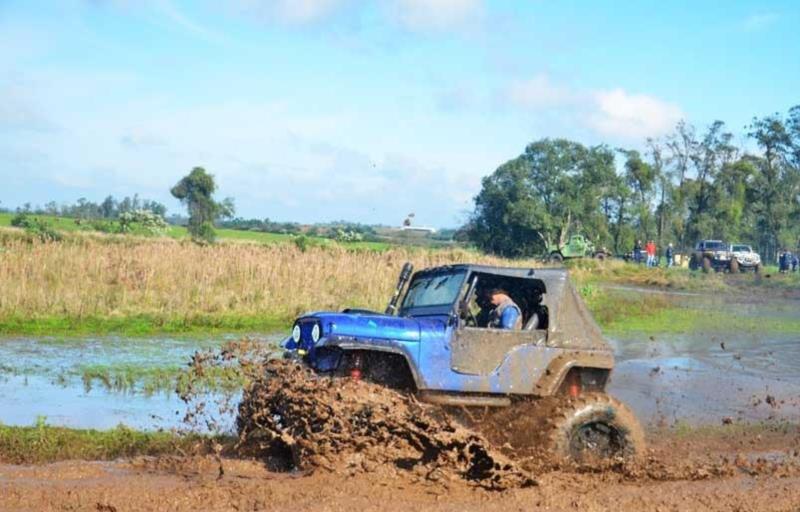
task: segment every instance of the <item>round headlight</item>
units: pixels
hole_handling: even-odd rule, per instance
[[[320,336],[320,328],[319,324],[314,324],[311,331],[311,337],[313,342],[315,343],[319,340]]]
[[[292,333],[292,340],[296,343],[300,342],[301,335],[301,331],[300,326],[296,324],[293,328]]]

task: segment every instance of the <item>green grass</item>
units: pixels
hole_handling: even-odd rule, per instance
[[[47,222],[54,228],[60,231],[72,232],[81,230],[81,226],[75,223],[74,219],[70,218],[57,217],[45,215],[31,215],[31,216]],[[12,213],[0,213],[0,227],[11,227],[11,221],[16,214]]]
[[[679,438],[698,437],[713,437],[721,435],[733,437],[744,436],[749,436],[774,433],[784,435],[798,432],[798,425],[787,421],[747,422],[734,422],[729,424],[713,425],[693,425],[685,421],[679,421],[667,429],[666,431]]]
[[[222,241],[230,241],[251,242],[267,244],[294,243],[296,235],[227,229],[216,229],[218,239]],[[45,215],[30,215],[48,223],[56,230],[64,232],[92,232],[90,226],[86,223],[80,225],[75,223],[75,219]],[[330,239],[319,237],[306,237],[315,245],[341,245],[346,248],[384,251],[392,245],[384,242],[357,242],[340,244]],[[169,225],[164,236],[178,240],[190,238],[186,227]],[[0,213],[0,227],[10,227],[14,213]]]
[[[618,334],[634,332],[653,334],[672,334],[687,333],[696,331],[707,332],[758,332],[762,334],[787,334],[800,332],[800,319],[779,317],[771,318],[742,316],[732,312],[701,310],[678,308],[672,307],[663,309],[652,314],[640,315],[627,313],[603,325],[604,331],[610,334]]]
[[[0,462],[17,464],[45,463],[66,460],[113,460],[122,457],[209,453],[213,451],[212,445],[232,446],[234,442],[233,438],[192,435],[183,436],[168,432],[144,432],[133,430],[122,425],[110,430],[72,429],[47,425],[44,418],[40,418],[35,425],[25,427],[0,425]]]
[[[37,317],[9,317],[0,322],[0,335],[73,337],[87,335],[117,335],[129,337],[140,337],[161,334],[196,336],[235,333],[272,332],[288,329],[293,319],[264,315],[254,316],[232,315],[193,315],[182,317],[163,317],[152,315],[132,315],[134,316],[68,318],[55,316]]]
[[[696,331],[707,332],[757,332],[765,334],[784,334],[800,332],[800,318],[785,316],[761,316],[755,317],[743,315],[735,308],[729,309],[722,304],[710,302],[706,305],[692,306],[693,302],[684,303],[679,297],[672,297],[656,294],[647,294],[637,293],[632,295],[604,289],[596,283],[584,283],[578,288],[593,316],[606,334],[618,335],[634,332],[648,334],[671,334],[688,333]]]
[[[226,366],[209,365],[203,369],[200,375],[185,366],[144,367],[132,364],[104,365],[85,365],[76,370],[82,381],[87,392],[98,385],[109,391],[121,393],[142,392],[146,397],[159,393],[175,393],[182,395],[190,391],[197,392],[234,392],[243,388],[246,379],[240,367],[236,365]],[[66,374],[59,377],[65,380]]]

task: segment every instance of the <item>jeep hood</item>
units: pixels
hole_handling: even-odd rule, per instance
[[[332,336],[349,336],[358,338],[385,339],[416,342],[420,341],[420,321],[414,319],[378,314],[317,312],[302,317],[307,319],[312,318],[317,319],[321,324],[323,337]]]

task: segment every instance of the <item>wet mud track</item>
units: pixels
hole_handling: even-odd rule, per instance
[[[109,463],[89,462],[66,462],[43,466],[0,466],[0,510],[106,511],[263,510],[397,511],[420,510],[588,510],[640,511],[644,510],[687,511],[796,511],[800,505],[800,473],[787,446],[797,442],[796,433],[688,439],[662,438],[656,442],[648,463],[626,469],[617,466],[553,469],[538,475],[538,486],[494,491],[468,484],[459,479],[434,481],[412,472],[399,471],[390,477],[383,471],[358,472],[322,471],[283,473],[268,470],[262,461],[206,458],[143,458]]]
[[[462,427],[404,395],[362,382],[309,379],[302,368],[281,365],[267,369],[264,380],[250,389],[239,425],[242,435],[237,457],[160,457],[111,462],[65,462],[41,466],[0,465],[0,510],[76,510],[109,511],[148,510],[487,510],[635,510],[800,511],[800,429],[786,424],[749,430],[731,424],[683,435],[674,431],[650,432],[650,448],[641,460],[572,465],[550,461],[489,444],[482,435]]]

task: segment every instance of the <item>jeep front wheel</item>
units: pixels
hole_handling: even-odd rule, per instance
[[[730,261],[730,273],[739,273],[740,269],[738,261],[735,258]]]
[[[553,251],[555,252],[550,253],[549,258],[549,262],[552,263],[559,263],[563,262],[563,256],[558,252]]]
[[[552,452],[561,457],[575,461],[597,458],[603,459],[617,457],[634,458],[644,454],[645,444],[643,431],[634,414],[622,403],[610,396],[600,393],[588,393],[578,397],[561,399],[547,419],[548,429],[545,440]]]
[[[704,257],[702,263],[703,272],[707,273],[711,272],[711,271],[713,267],[711,260],[709,257]]]

